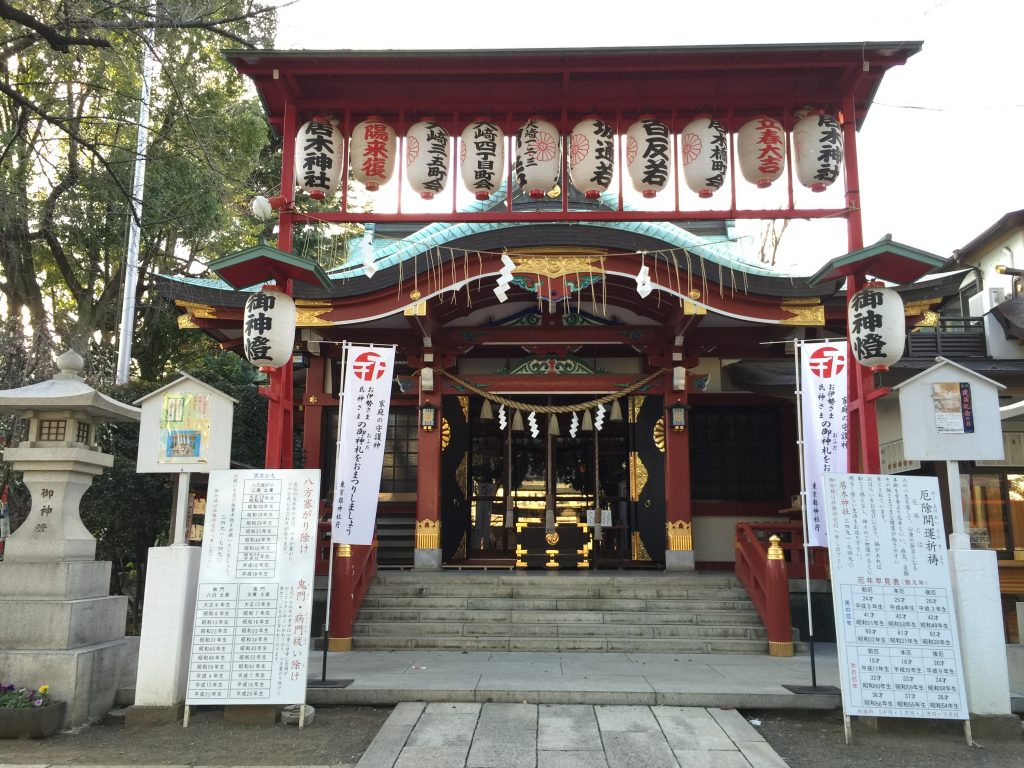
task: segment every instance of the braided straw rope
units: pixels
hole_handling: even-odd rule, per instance
[[[438,369],[438,373],[446,377],[454,384],[489,401],[505,406],[514,410],[550,414],[565,414],[585,410],[609,403],[619,398],[629,395],[646,386],[668,370],[663,368],[629,385],[622,390],[610,393],[594,400],[573,405],[541,405],[529,404],[509,399],[496,394],[487,392],[475,385],[443,369]]]

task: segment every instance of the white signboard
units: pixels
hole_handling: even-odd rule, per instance
[[[847,466],[847,343],[843,342],[800,343],[800,380],[806,515],[808,545],[813,546],[827,546],[828,542],[822,499],[822,478],[826,472],[846,472]]]
[[[276,470],[211,471],[185,704],[273,704],[304,703],[307,681],[307,664],[313,591],[320,470]]]
[[[824,499],[828,526],[831,578],[844,709],[848,715],[948,719],[969,719],[950,578],[947,564],[939,489],[937,478],[854,474],[830,474],[825,476]]]
[[[332,543],[370,545],[373,540],[394,370],[395,348],[348,345],[341,409],[333,507]]]

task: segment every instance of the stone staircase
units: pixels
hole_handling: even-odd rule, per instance
[[[633,575],[614,573],[451,571],[430,573],[408,572],[379,572],[367,594],[353,631],[353,650],[420,649],[491,651],[567,651],[687,653],[768,653],[766,631],[744,588],[732,574],[669,574],[659,571]]]

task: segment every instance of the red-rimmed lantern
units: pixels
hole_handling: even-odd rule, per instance
[[[626,165],[633,187],[646,198],[652,198],[667,185],[671,170],[671,135],[667,125],[652,115],[643,115],[629,127],[626,134]]]
[[[397,149],[397,138],[393,128],[376,116],[371,116],[355,126],[350,143],[349,160],[353,177],[370,191],[376,191],[392,177]]]
[[[446,129],[431,118],[425,118],[409,127],[406,136],[406,175],[411,188],[424,199],[431,199],[445,188],[449,172],[450,137]]]
[[[728,168],[728,141],[724,126],[709,114],[700,114],[683,128],[679,138],[684,180],[688,188],[704,199],[709,198],[723,185]]]
[[[614,170],[615,141],[613,127],[595,115],[586,117],[573,128],[569,142],[569,171],[572,184],[589,199],[596,199],[607,190],[611,182]]]
[[[739,166],[744,179],[760,188],[767,188],[782,175],[785,167],[786,153],[786,138],[782,123],[770,117],[761,115],[746,123],[740,128],[737,138],[737,148]]]
[[[460,172],[465,187],[479,200],[486,200],[500,187],[505,175],[505,136],[497,124],[484,117],[478,117],[462,131],[460,145]]]
[[[268,285],[247,298],[243,315],[243,347],[246,358],[253,366],[277,368],[292,362],[296,324],[296,312],[294,300],[276,286]]]
[[[337,121],[323,116],[317,116],[300,127],[296,137],[294,155],[295,185],[313,199],[323,199],[332,195],[337,191],[343,164],[343,137],[337,126]]]
[[[821,110],[815,110],[798,121],[793,130],[793,137],[796,175],[799,183],[815,192],[822,192],[837,179],[841,168],[843,153],[843,143],[841,127],[837,119]]]
[[[870,367],[873,372],[884,372],[902,358],[906,341],[906,332],[904,306],[901,296],[893,289],[884,287],[880,282],[870,282],[850,298],[848,306],[848,328],[850,344],[854,356],[859,364]]]
[[[533,198],[542,198],[557,185],[560,176],[561,158],[560,136],[556,126],[540,117],[532,117],[517,131],[516,138],[515,179],[520,188]]]

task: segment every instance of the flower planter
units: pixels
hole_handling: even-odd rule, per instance
[[[41,738],[52,734],[58,730],[64,719],[66,707],[66,702],[60,701],[39,707],[0,709],[0,738]]]

